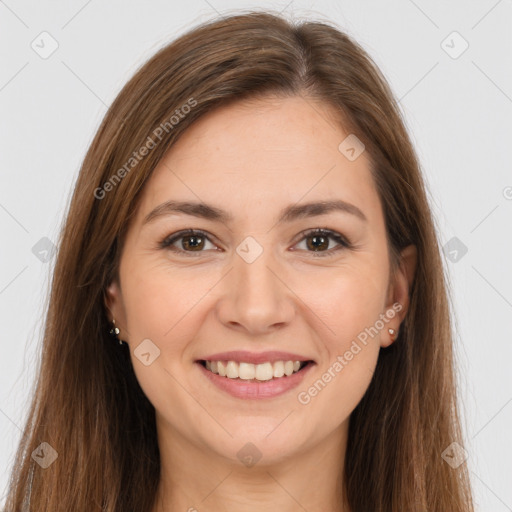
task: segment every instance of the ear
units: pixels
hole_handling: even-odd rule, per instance
[[[127,331],[126,326],[127,326],[125,310],[120,285],[116,278],[105,288],[104,295],[104,304],[106,308],[108,319],[111,323],[114,318],[116,326],[120,329],[120,333],[119,337],[125,341],[129,341],[126,339]]]
[[[392,344],[396,338],[402,322],[408,310],[410,301],[409,296],[416,270],[417,260],[417,249],[415,245],[409,245],[401,251],[399,266],[396,271],[389,286],[386,308],[386,312],[393,311],[394,313],[392,319],[386,324],[381,337],[381,346],[386,347]],[[388,329],[394,329],[394,334],[390,334]],[[388,318],[391,318],[392,314],[387,313]]]

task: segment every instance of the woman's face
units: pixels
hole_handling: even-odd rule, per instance
[[[128,232],[120,262],[120,282],[109,285],[107,304],[121,330],[120,337],[129,343],[134,370],[144,392],[155,407],[160,438],[207,456],[216,455],[245,465],[250,460],[270,463],[301,453],[327,440],[346,436],[349,416],[362,398],[372,378],[380,348],[393,342],[388,328],[397,329],[407,309],[407,274],[400,270],[392,283],[383,212],[370,172],[366,152],[336,124],[327,105],[298,97],[241,102],[210,112],[188,129],[162,160],[143,190],[140,206]],[[296,361],[311,361],[296,374],[279,376]],[[311,204],[336,202],[337,208],[323,208]],[[206,369],[203,361],[215,361],[212,368]],[[179,233],[191,229],[202,232],[193,234]],[[216,368],[230,377],[211,373]],[[314,234],[318,228],[331,232]]]

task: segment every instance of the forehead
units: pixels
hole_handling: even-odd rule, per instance
[[[280,154],[287,153],[286,158],[291,158],[295,153],[297,162],[306,154],[314,158],[324,154],[324,161],[337,152],[341,137],[348,135],[334,117],[334,112],[330,106],[312,99],[297,97],[255,99],[236,102],[224,107],[219,108],[203,116],[186,131],[168,153],[169,158],[174,162],[190,158],[198,160],[215,157],[218,153],[230,157],[234,162],[225,162],[236,164],[241,158],[248,166],[248,156],[255,157],[263,161],[281,163]],[[199,143],[202,155],[194,150]]]
[[[379,204],[370,171],[370,160],[364,151],[352,162],[338,148],[349,134],[336,118],[329,105],[301,97],[287,98],[269,98],[237,102],[217,109],[204,115],[187,129],[159,163],[145,187],[141,200],[140,217],[152,207],[170,199],[202,201],[226,207],[227,201],[233,210],[248,208],[274,205],[278,208],[291,202],[333,199],[345,199],[371,210]]]

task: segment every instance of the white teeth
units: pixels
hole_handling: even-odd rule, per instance
[[[273,378],[273,367],[271,363],[270,362],[266,362],[266,363],[256,365],[256,374],[255,378],[258,380],[264,381],[269,380]]]
[[[206,361],[205,365],[207,369],[223,377],[234,379],[251,380],[255,379],[261,381],[267,381],[273,378],[280,378],[284,376],[289,376],[298,371],[301,367],[301,361],[277,361],[273,363],[267,362],[259,364],[255,364],[243,362],[238,363],[234,361]]]
[[[255,370],[255,365],[242,362],[239,365],[239,378],[242,379],[247,380],[254,379],[256,371]]]
[[[238,378],[239,376],[239,366],[236,362],[232,361],[228,361],[226,369],[226,376],[229,378]]]
[[[291,361],[287,361],[284,363],[284,367],[285,375],[289,376],[290,375],[293,373],[293,362]]]
[[[276,361],[275,363],[274,361],[273,367],[274,371],[273,376],[277,378],[284,376],[284,362],[282,361]]]

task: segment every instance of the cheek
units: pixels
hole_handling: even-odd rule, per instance
[[[326,345],[339,353],[354,338],[362,331],[376,322],[384,311],[387,288],[387,275],[382,271],[382,266],[373,261],[369,260],[367,264],[347,264],[335,269],[327,269],[323,272],[316,272],[310,279],[306,276],[301,275],[302,285],[297,284],[301,290],[300,296],[322,322],[322,331],[330,342]]]
[[[325,435],[342,425],[350,416],[360,402],[368,388],[374,372],[378,357],[378,348],[369,344],[365,346],[359,343],[359,347],[353,346],[346,351],[338,354],[319,370],[315,378],[304,384],[297,395],[298,407],[303,409],[304,428]],[[323,418],[322,422],[318,425],[318,418]],[[351,353],[350,360],[346,357]]]
[[[347,266],[332,272],[323,279],[317,274],[314,287],[304,288],[305,303],[319,316],[317,334],[321,343],[320,350],[322,354],[321,362],[313,377],[301,387],[302,396],[298,396],[298,401],[320,415],[331,417],[330,425],[338,424],[347,418],[360,401],[369,385],[375,369],[380,349],[380,336],[384,325],[381,319],[385,311],[387,276],[383,271],[383,265],[376,263],[376,259],[368,259],[368,265]]]
[[[195,409],[189,395],[183,392],[182,384],[186,381],[187,374],[184,365],[187,347],[200,325],[193,313],[199,311],[200,299],[208,288],[202,289],[201,280],[179,279],[162,269],[149,266],[131,267],[126,265],[123,282],[123,294],[128,325],[131,358],[135,374],[142,389],[157,411],[166,411],[167,420],[172,418],[172,424],[179,425],[187,416],[183,412]],[[150,353],[145,361],[144,353]]]
[[[147,338],[154,339],[158,345],[176,351],[179,347],[176,342],[180,332],[187,323],[182,321],[188,314],[193,313],[194,308],[208,289],[208,283],[204,283],[200,278],[194,279],[185,279],[177,273],[171,273],[158,267],[133,267],[127,267],[123,291],[129,332],[135,342]]]
[[[340,278],[330,295],[322,298],[325,304],[322,319],[329,328],[321,327],[322,333],[320,350],[322,354],[321,361],[313,376],[304,382],[297,394],[297,400],[308,414],[303,418],[310,430],[320,429],[325,435],[348,419],[363,397],[373,377],[380,350],[380,330],[375,327],[382,313],[383,299],[369,287],[360,286],[362,281]],[[318,427],[317,418],[324,418],[322,425]]]

